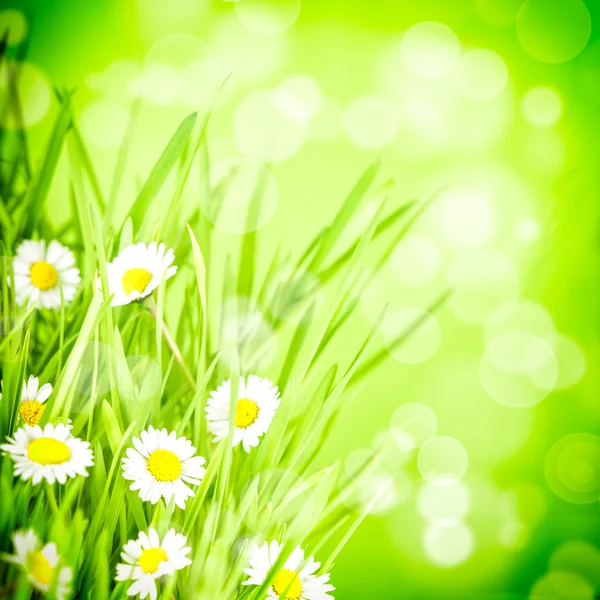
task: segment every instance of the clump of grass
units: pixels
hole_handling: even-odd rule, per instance
[[[297,544],[322,561],[321,572],[327,572],[370,508],[357,513],[347,503],[380,456],[376,455],[350,481],[340,484],[340,463],[316,470],[315,459],[350,399],[389,355],[373,343],[386,317],[386,307],[346,361],[329,350],[353,321],[362,288],[375,275],[427,203],[388,206],[387,183],[376,186],[379,161],[367,167],[336,214],[296,259],[276,253],[260,273],[260,233],[239,235],[239,246],[222,252],[214,246],[215,228],[196,200],[191,212],[186,184],[195,161],[201,165],[203,205],[218,211],[228,180],[211,185],[206,119],[191,114],[182,122],[146,178],[124,219],[117,223],[113,212],[120,183],[127,170],[125,150],[120,153],[109,198],[104,197],[92,160],[80,133],[69,94],[57,93],[61,107],[40,165],[31,170],[24,136],[0,131],[1,314],[0,346],[3,395],[0,404],[0,440],[15,433],[23,382],[30,373],[55,386],[40,423],[72,423],[72,434],[90,443],[95,462],[87,478],[78,477],[63,484],[33,485],[14,476],[11,458],[0,457],[0,550],[12,553],[10,536],[16,529],[33,528],[42,539],[55,541],[63,561],[73,569],[72,593],[82,598],[113,599],[123,597],[128,584],[113,581],[122,545],[153,526],[162,536],[171,528],[186,535],[192,563],[185,571],[164,577],[160,598],[243,599],[265,598],[284,563]],[[183,511],[171,502],[143,503],[122,476],[121,461],[133,439],[150,425],[186,436],[207,460],[205,476]],[[223,380],[256,373],[268,377],[280,387],[281,402],[270,428],[250,454],[231,444],[235,410],[231,412],[228,437],[214,445],[207,430],[205,408],[208,395]],[[12,256],[21,239],[60,239],[74,250],[83,277],[74,301],[54,312],[16,304]],[[177,297],[164,279],[153,296],[125,307],[111,309],[106,262],[131,243],[154,240],[174,249],[179,267]],[[44,208],[61,152],[69,153],[71,219],[57,230]],[[276,539],[284,549],[261,586],[242,586],[249,544]],[[4,562],[0,566],[1,593],[24,599],[32,592],[26,575]],[[379,203],[375,216],[345,248],[337,242],[368,198]],[[261,208],[260,181],[246,216],[250,222]],[[174,172],[177,183],[173,192],[164,193],[165,181]],[[391,345],[400,345],[419,323],[415,323]],[[238,397],[232,385],[232,409]]]

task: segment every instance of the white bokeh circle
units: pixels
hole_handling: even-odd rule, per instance
[[[411,27],[403,36],[400,49],[401,57],[404,64],[412,73],[422,78],[431,79],[442,77],[452,70],[460,54],[460,43],[455,33],[446,25],[436,22],[421,22]]]
[[[461,57],[455,72],[455,83],[462,94],[470,99],[478,101],[487,101],[499,96],[504,90],[508,83],[508,70],[505,63],[501,57],[493,51],[485,49],[475,49],[467,52]]]
[[[451,436],[438,436],[429,440],[420,448],[417,462],[419,471],[424,479],[432,485],[439,487],[447,487],[456,485],[464,476],[468,468],[469,459],[468,454],[461,442]]]
[[[297,154],[302,147],[306,137],[306,124],[290,116],[278,103],[277,95],[272,91],[262,91],[254,93],[242,100],[235,111],[233,124],[234,138],[240,149],[247,154],[268,162],[277,162],[286,160]]]
[[[470,528],[465,524],[459,521],[452,521],[440,520],[429,525],[425,533],[424,540],[425,551],[432,562],[442,567],[451,568],[465,562],[472,554],[474,547],[474,537]]]
[[[238,20],[245,28],[254,33],[260,35],[278,35],[283,33],[294,25],[300,13],[301,4],[300,0],[245,0],[235,3],[235,9]]]
[[[492,340],[487,346],[480,360],[479,372],[482,385],[490,397],[500,404],[511,407],[524,408],[534,406],[543,400],[555,387],[558,375],[558,364],[552,347],[541,337],[525,332],[511,332],[502,335]]]
[[[428,483],[422,485],[418,493],[417,502],[419,513],[428,521],[461,519],[467,515],[471,505],[471,495],[468,487],[464,484],[460,482],[450,486],[441,487]]]

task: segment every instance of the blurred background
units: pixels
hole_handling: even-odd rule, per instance
[[[216,180],[235,163],[242,173],[267,169],[266,207],[259,224],[264,261],[279,246],[296,253],[330,219],[364,168],[377,157],[383,157],[382,180],[394,179],[390,194],[396,201],[437,199],[395,250],[383,272],[363,291],[356,333],[368,329],[388,299],[392,310],[379,341],[382,347],[417,316],[426,323],[358,393],[317,461],[324,465],[341,459],[346,478],[380,445],[391,441],[396,449],[355,503],[360,510],[395,475],[334,567],[332,578],[340,600],[445,598],[590,600],[600,593],[600,475],[599,276],[600,4],[595,0],[239,0],[97,0],[4,0],[0,9],[0,30],[9,29],[9,56],[22,64],[18,90],[32,155],[41,154],[58,108],[53,89],[74,90],[79,126],[106,192],[124,139],[130,140],[128,171],[116,193],[116,212],[124,214],[144,178],[182,118],[193,111],[213,109],[209,131]],[[57,228],[69,217],[69,158],[62,157],[47,207]],[[233,202],[215,223],[225,247],[246,231]],[[426,307],[448,286],[455,291],[443,310],[427,316]],[[355,222],[356,231],[367,224],[377,204],[373,200]],[[236,182],[238,198],[252,195],[247,177]],[[198,202],[201,181],[193,179],[187,202]],[[0,113],[0,126],[12,131],[17,127],[12,116]],[[0,95],[6,94],[6,74],[0,70]]]

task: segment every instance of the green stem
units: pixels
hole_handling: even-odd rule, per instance
[[[162,333],[165,340],[181,369],[186,380],[189,385],[191,390],[195,393],[196,389],[196,382],[191,372],[185,363],[181,352],[173,336],[163,320],[162,327]],[[152,302],[147,304],[149,310],[156,321],[157,316],[156,307]]]
[[[55,516],[60,516],[60,510],[57,503],[54,491],[54,488],[52,484],[46,483],[47,497],[52,510]]]

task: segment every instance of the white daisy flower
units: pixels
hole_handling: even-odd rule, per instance
[[[191,564],[191,560],[186,556],[191,552],[191,547],[185,546],[187,539],[184,535],[176,533],[173,528],[168,531],[161,542],[155,529],[150,528],[148,533],[140,532],[137,540],[130,540],[124,545],[121,557],[124,562],[117,565],[116,581],[124,581],[133,580],[133,584],[127,589],[127,595],[138,595],[143,599],[149,595],[151,600],[156,600],[157,596],[156,580],[165,575],[169,575]]]
[[[32,375],[23,385],[21,395],[21,400],[18,411],[19,415],[27,425],[37,425],[41,419],[45,408],[44,403],[52,393],[53,386],[48,383],[39,388],[39,379]],[[0,399],[3,397],[0,392]]]
[[[59,558],[55,542],[48,543],[43,546],[41,540],[33,529],[13,532],[12,537],[15,555],[3,555],[3,559],[19,566],[27,575],[28,579],[35,589],[45,594],[52,589],[57,600],[62,600],[68,597],[70,590],[69,582],[72,578],[72,569],[67,566],[61,566],[57,569]]]
[[[139,490],[139,496],[142,501],[149,501],[155,505],[162,496],[167,503],[173,498],[177,506],[184,509],[188,497],[194,496],[193,490],[185,484],[199,485],[206,472],[202,465],[207,461],[201,456],[194,456],[196,449],[185,437],[178,437],[175,431],[168,433],[166,429],[156,430],[151,426],[146,430],[141,432],[140,438],[133,438],[132,442],[135,447],[126,450],[127,457],[122,459],[123,465],[123,477],[128,480],[133,480],[130,490]]]
[[[43,478],[52,485],[56,480],[61,484],[65,484],[68,477],[73,478],[78,475],[87,476],[86,468],[94,464],[93,453],[88,442],[72,436],[70,432],[72,426],[60,423],[56,425],[46,424],[43,429],[38,425],[32,426],[26,425],[16,431],[13,438],[6,438],[10,442],[0,445],[0,449],[9,454],[15,463],[14,472],[15,476],[19,476],[24,480],[31,480],[34,485],[39,484]]]
[[[246,453],[258,445],[259,439],[268,429],[280,404],[280,398],[277,386],[269,380],[255,375],[251,375],[246,378],[240,377],[234,427],[233,442],[234,447],[241,443]],[[220,385],[217,390],[212,392],[207,402],[206,413],[209,431],[213,434],[216,443],[228,435],[229,423],[231,380],[227,380]]]
[[[121,306],[143,298],[151,294],[159,285],[164,275],[167,279],[173,276],[177,270],[177,266],[171,266],[174,259],[174,253],[172,249],[166,250],[164,243],[158,245],[152,241],[148,246],[144,243],[132,244],[123,249],[111,263],[107,263],[107,270],[109,289],[110,294],[113,295],[112,306]]]
[[[57,241],[51,241],[46,248],[46,241],[25,240],[18,246],[13,262],[16,301],[21,305],[28,296],[30,305],[35,305],[40,308],[60,308],[60,286],[66,303],[72,301],[75,296],[79,284],[81,280],[79,270],[75,265],[75,258],[72,252]]]
[[[329,582],[330,574],[319,575],[314,575],[321,565],[310,556],[305,564],[305,555],[301,547],[297,546],[285,563],[283,567],[276,575],[267,593],[267,598],[278,598],[282,597],[288,600],[328,600],[334,597],[327,593],[336,589]],[[262,585],[283,548],[276,540],[269,543],[265,542],[261,547],[255,546],[251,549],[248,568],[244,571],[249,577],[242,585]]]

